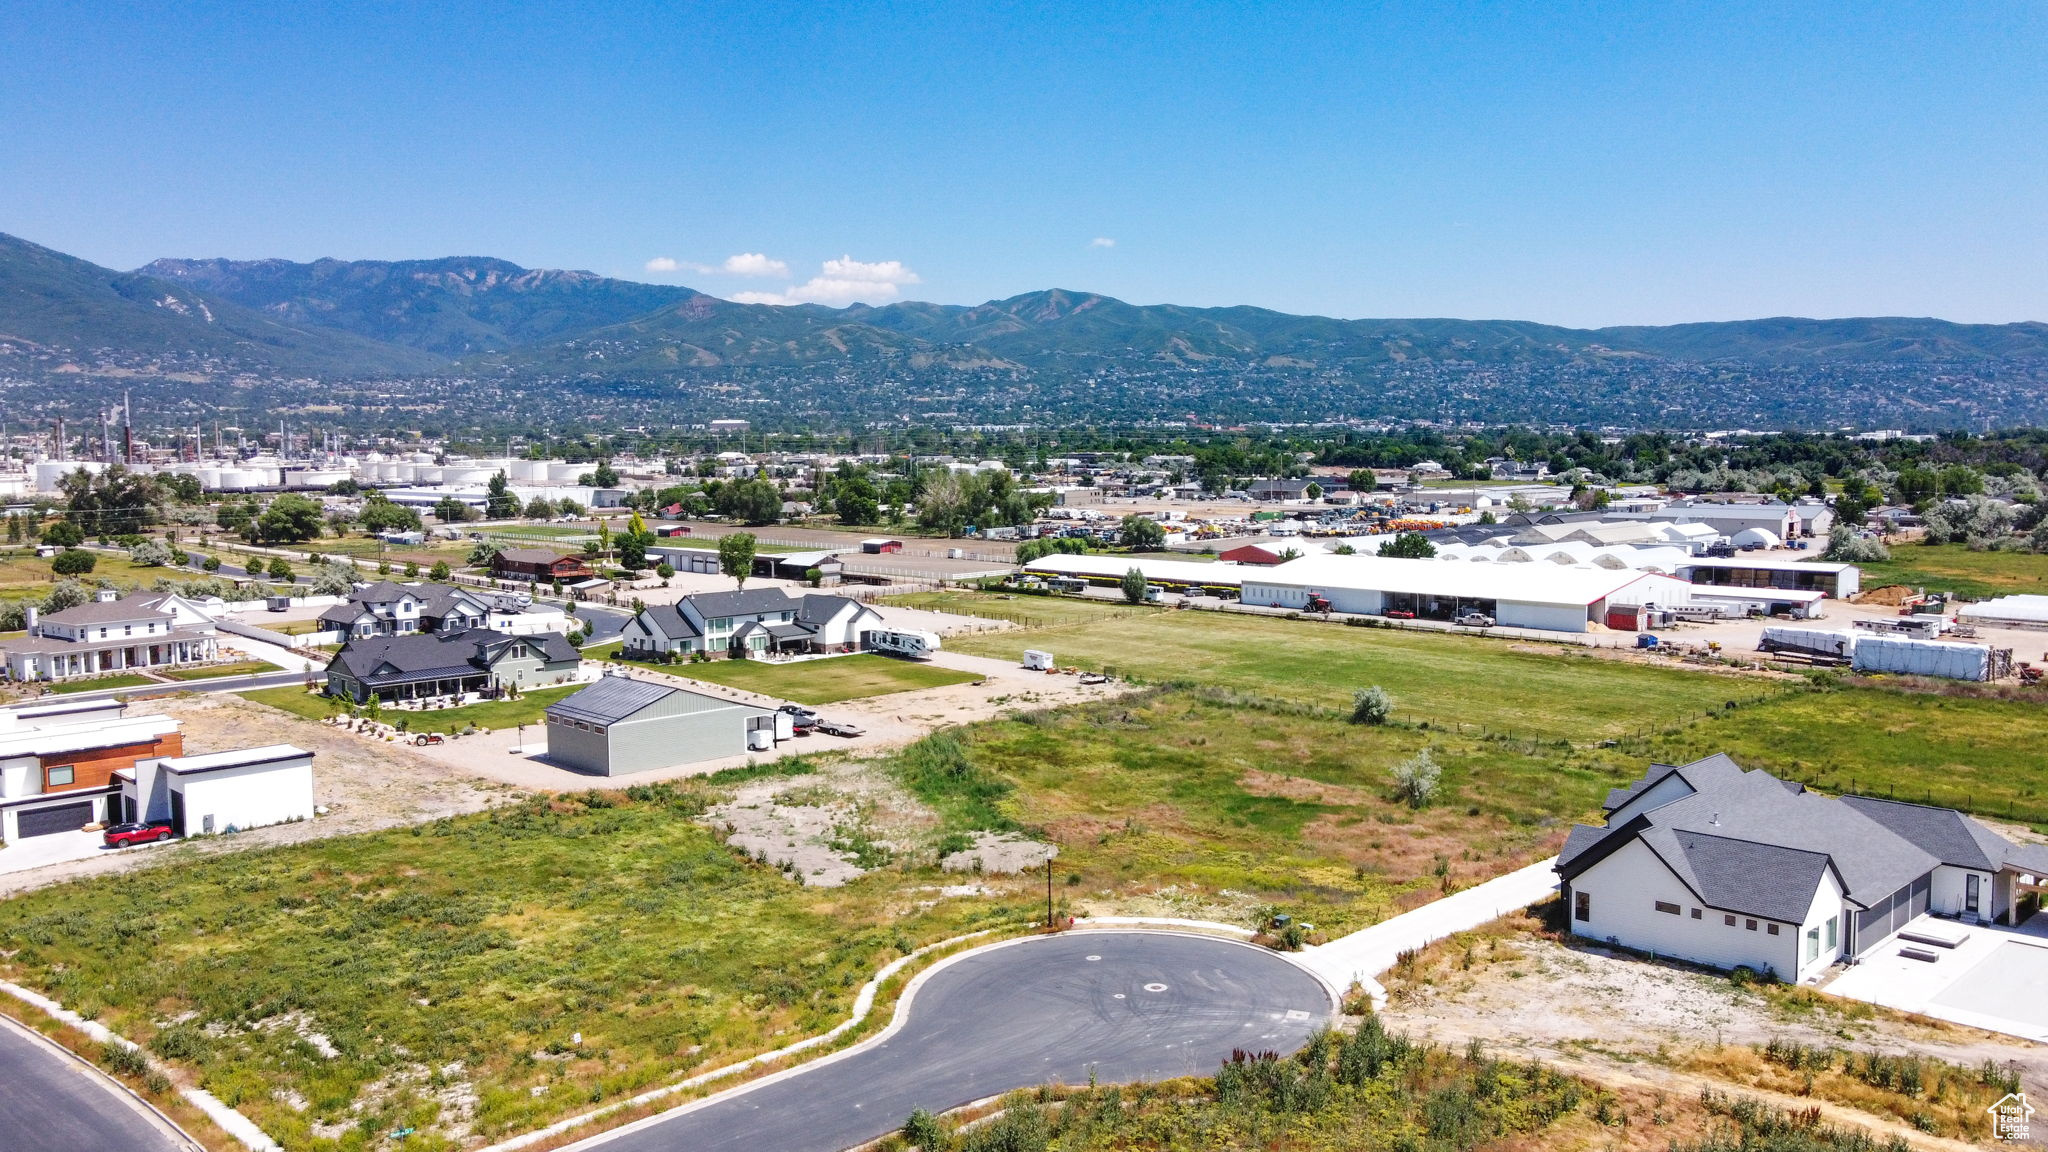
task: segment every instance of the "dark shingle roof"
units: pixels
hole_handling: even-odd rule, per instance
[[[655,631],[670,639],[685,639],[699,636],[700,632],[676,606],[672,605],[653,605],[643,608],[641,613],[653,626]]]
[[[573,719],[596,724],[609,724],[624,720],[648,706],[675,693],[677,689],[616,676],[606,676],[590,686],[548,707],[545,714],[551,719]]]
[[[413,589],[389,580],[383,580],[364,586],[352,592],[349,598],[354,601],[365,604],[377,604],[392,603],[409,596],[418,597],[418,593]]]
[[[747,615],[754,615],[795,610],[797,606],[781,588],[760,588],[751,590],[699,594],[688,598],[690,604],[706,619]]]
[[[808,594],[803,596],[797,611],[797,619],[805,623],[820,624],[830,621],[850,603],[872,614],[872,610],[859,602],[846,597],[821,594]]]
[[[72,626],[152,620],[169,618],[170,614],[138,602],[136,597],[132,596],[123,599],[108,601],[92,600],[43,616],[45,622]]]
[[[1944,864],[1985,871],[1996,871],[2003,863],[2012,845],[1968,817],[1954,810],[1858,796],[1844,796],[1841,801],[1936,857]]]
[[[1750,842],[1697,832],[1660,830],[1644,838],[1655,851],[1661,843],[1676,850],[1674,854],[1658,853],[1710,907],[1796,924],[1804,919],[1821,878],[1830,866],[1830,858],[1823,853]]]
[[[487,629],[474,628],[453,634],[421,633],[363,638],[347,643],[334,658],[349,675],[375,685],[414,679],[468,675],[484,672],[503,650],[521,644],[537,647],[547,662],[580,661],[580,652],[558,633],[514,637]]]
[[[551,549],[519,548],[511,548],[499,552],[499,558],[503,561],[513,563],[536,564],[550,565],[560,560],[572,558],[571,554]]]

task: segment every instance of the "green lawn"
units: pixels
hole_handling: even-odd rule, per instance
[[[828,1028],[846,1016],[856,991],[880,964],[906,950],[977,926],[1026,918],[1030,901],[902,901],[891,871],[842,889],[808,889],[728,848],[692,818],[722,792],[717,778],[602,795],[542,798],[482,815],[266,850],[190,856],[104,884],[63,884],[0,903],[1,974],[47,992],[192,1071],[198,1084],[244,1112],[286,1148],[328,1150],[377,1148],[394,1128],[419,1128],[404,1147],[446,1150],[503,1137]],[[475,1118],[467,1125],[439,1101],[474,1093]],[[339,1136],[314,1137],[313,1125],[336,1125]],[[333,1046],[324,1058],[306,1034]]]
[[[2048,594],[2048,555],[2016,552],[1975,552],[1960,544],[1933,545],[1903,544],[1892,548],[1892,560],[1861,563],[1863,589],[1899,584],[1949,591],[1976,601],[2009,594]]]
[[[279,671],[277,667],[265,661],[250,660],[227,664],[167,670],[160,673],[166,678],[178,681],[192,681],[234,676],[254,675]]]
[[[1005,599],[1003,595],[959,590],[950,590],[883,597],[877,602],[882,604],[999,619],[1034,628],[1074,624],[1092,624],[1133,616],[1160,614],[1167,610],[1153,606],[1135,606],[1116,601],[1053,595],[1014,594]]]
[[[1051,650],[1061,664],[1109,670],[1155,682],[1189,680],[1311,704],[1348,709],[1353,691],[1378,683],[1396,696],[1402,718],[1580,742],[1638,732],[1700,714],[1730,698],[1756,698],[1774,691],[1761,683],[1604,659],[1566,646],[1527,645],[1442,633],[1353,627],[1219,612],[1186,611],[1110,614],[1034,631],[998,632],[949,640],[949,648],[971,654],[1018,660],[1026,648]]]
[[[584,684],[527,691],[516,699],[487,701],[460,707],[424,712],[407,711],[386,707],[381,714],[388,721],[406,720],[411,731],[450,732],[472,725],[485,729],[498,729],[542,722],[542,714],[547,706],[581,689]],[[318,720],[334,714],[335,709],[327,696],[309,693],[296,685],[239,693],[247,698],[310,720]]]
[[[777,665],[753,660],[721,660],[698,664],[679,664],[663,669],[675,675],[730,686],[810,705],[824,705],[852,699],[945,686],[980,679],[976,675],[937,666],[869,654],[858,654]]]
[[[89,679],[67,681],[46,685],[46,692],[53,694],[62,694],[147,686],[158,683],[146,676],[134,674],[121,674]]]

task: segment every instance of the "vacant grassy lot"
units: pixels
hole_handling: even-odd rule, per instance
[[[698,664],[678,664],[663,669],[675,675],[735,687],[805,704],[822,705],[852,699],[970,682],[980,677],[946,668],[869,654],[858,654],[778,665],[752,660],[721,660]]]
[[[948,646],[972,654],[1018,659],[1025,648],[1050,649],[1060,662],[1156,681],[1187,680],[1321,706],[1349,708],[1353,691],[1378,683],[1396,696],[1403,719],[1482,726],[1493,732],[1581,741],[1618,737],[1695,716],[1730,699],[1755,699],[1774,690],[1758,682],[1601,659],[1577,649],[1443,634],[1354,627],[1212,612],[1154,612],[1103,617],[1029,632],[1005,632],[958,638]]]
[[[51,560],[37,557],[32,549],[0,550],[0,598],[19,600],[31,596],[44,597],[58,579],[52,571]],[[125,585],[132,583],[146,585],[163,576],[182,578],[189,575],[177,573],[165,568],[133,565],[123,554],[92,549],[90,553],[98,559],[94,571],[82,578],[88,585],[104,576]]]
[[[2048,555],[2012,552],[1974,552],[1960,544],[1932,545],[1906,544],[1893,547],[1891,561],[1862,563],[1864,589],[1899,584],[1949,591],[1976,601],[2009,594],[2048,594]]]
[[[886,959],[979,922],[1023,917],[998,901],[946,901],[909,906],[891,899],[890,874],[840,890],[807,890],[727,849],[695,822],[717,781],[549,799],[424,826],[263,851],[201,856],[124,876],[120,884],[61,885],[0,904],[5,975],[46,990],[194,1072],[198,1083],[245,1111],[286,1148],[368,1148],[401,1126],[421,1129],[405,1147],[445,1148],[508,1134],[831,1026],[848,1012],[855,991]]]
[[[1803,691],[1717,715],[1649,743],[1656,758],[1675,762],[1724,750],[1746,767],[1760,767],[1832,792],[1856,791],[1962,808],[1984,815],[2048,826],[2048,778],[2042,774],[2042,750],[2048,747],[2048,711],[2038,701],[1985,699],[1867,687],[1850,687],[1829,691]]]
[[[1028,627],[1043,628],[1071,624],[1094,624],[1126,617],[1161,614],[1165,609],[1078,597],[1019,595],[1006,599],[999,595],[965,591],[938,591],[881,598],[879,603],[904,607],[1005,620]]]
[[[486,701],[465,706],[422,712],[385,708],[382,717],[388,721],[407,720],[410,730],[447,732],[473,725],[487,730],[541,723],[546,707],[586,686],[571,685],[561,687],[530,690],[515,699]],[[336,709],[327,696],[307,692],[296,685],[239,693],[246,698],[290,713],[305,719],[318,720],[335,714]]]

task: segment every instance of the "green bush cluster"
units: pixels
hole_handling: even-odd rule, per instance
[[[1696,1141],[1672,1140],[1669,1152],[1909,1152],[1910,1145],[1896,1134],[1881,1143],[1863,1130],[1838,1128],[1821,1122],[1819,1108],[1793,1112],[1775,1108],[1748,1097],[1735,1097],[1710,1089],[1701,1090],[1700,1105],[1709,1112],[1735,1121],[1732,1130],[1724,1128]]]

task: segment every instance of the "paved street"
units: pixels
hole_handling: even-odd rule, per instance
[[[1152,932],[1082,931],[987,949],[936,970],[915,994],[906,1026],[880,1044],[602,1136],[573,1146],[607,1152],[757,1152],[836,1152],[893,1131],[916,1107],[940,1111],[1017,1088],[1046,1083],[1124,1082],[1211,1073],[1236,1048],[1292,1052],[1335,1010],[1328,992],[1313,976],[1276,954],[1226,940]]]
[[[67,1054],[10,1019],[0,1018],[0,1147],[41,1152],[180,1152],[195,1147],[175,1134],[137,1102]]]

